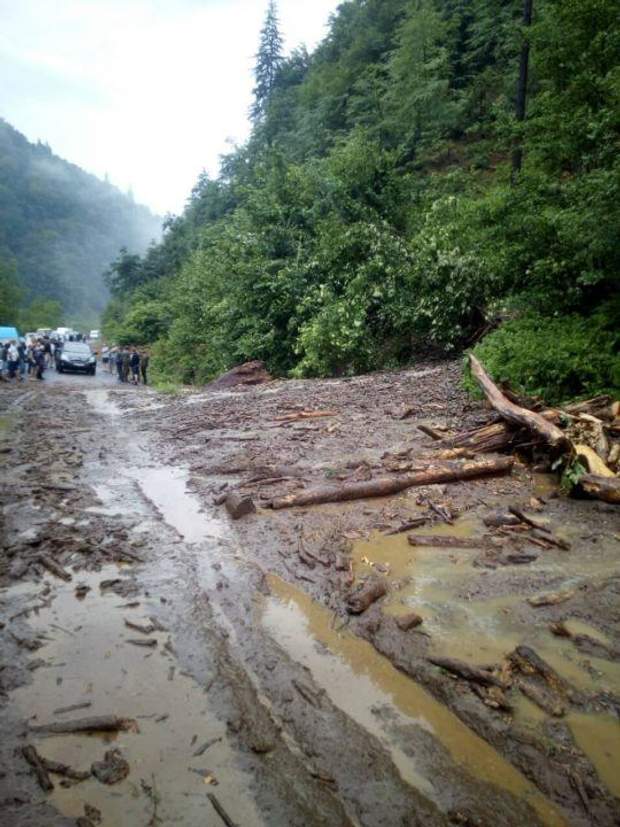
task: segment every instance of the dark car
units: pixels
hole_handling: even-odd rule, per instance
[[[63,344],[62,348],[56,350],[55,356],[56,362],[56,367],[59,373],[66,371],[82,371],[91,375],[95,375],[96,371],[96,358],[87,344],[82,342],[74,342],[68,341]]]

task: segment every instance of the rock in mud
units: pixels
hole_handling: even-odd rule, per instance
[[[233,520],[237,520],[242,518],[247,515],[256,513],[256,508],[251,497],[236,493],[232,493],[227,496],[225,503],[226,509]]]
[[[254,360],[236,367],[225,373],[212,382],[208,384],[207,388],[216,390],[229,388],[237,386],[253,386],[273,381],[273,379],[266,369],[265,364],[259,360]]]
[[[108,785],[112,785],[120,782],[128,776],[130,770],[129,765],[118,748],[106,752],[103,761],[99,762],[94,762],[91,767],[91,772],[100,782]]]
[[[405,632],[417,627],[423,623],[423,618],[415,612],[412,612],[396,619],[396,624],[401,630]]]

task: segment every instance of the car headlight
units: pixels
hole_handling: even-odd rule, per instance
[[[91,355],[90,359],[89,357],[89,362],[92,363],[94,363],[96,361],[96,357],[93,355]]]
[[[70,359],[67,355],[63,354],[61,354],[61,360],[64,361],[70,361]]]

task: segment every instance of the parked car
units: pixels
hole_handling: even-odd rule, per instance
[[[67,371],[81,371],[94,376],[96,372],[96,358],[87,344],[82,342],[68,341],[63,343],[62,348],[56,350],[55,354],[56,364],[56,368],[59,373]]]

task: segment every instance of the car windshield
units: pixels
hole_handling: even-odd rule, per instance
[[[63,347],[63,353],[74,355],[87,356],[91,356],[91,351],[88,345],[81,343],[67,342]]]

